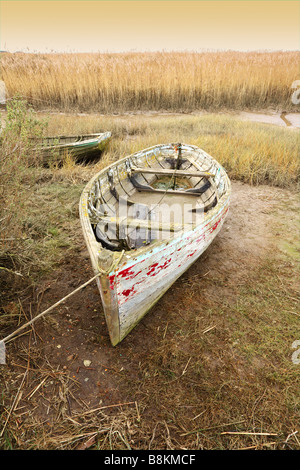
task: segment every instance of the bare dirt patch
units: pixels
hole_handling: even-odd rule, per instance
[[[274,125],[291,129],[299,129],[300,125],[300,113],[288,113],[284,112],[280,113],[274,112],[267,113],[261,112],[242,112],[237,116],[243,120],[251,120],[249,121],[264,123]]]

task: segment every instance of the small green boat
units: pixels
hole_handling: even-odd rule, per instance
[[[70,155],[77,160],[82,160],[96,155],[103,151],[108,142],[111,137],[111,132],[107,132],[103,133],[73,136],[60,136],[43,138],[41,142],[34,150],[41,152],[46,162],[48,162],[52,160],[56,162],[65,156]]]

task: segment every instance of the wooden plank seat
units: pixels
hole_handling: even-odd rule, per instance
[[[208,189],[210,188],[211,184],[210,180],[207,179],[207,180],[204,185],[199,188],[191,188],[183,190],[169,189],[164,189],[154,188],[151,186],[147,184],[141,184],[141,183],[137,181],[135,176],[131,174],[129,177],[130,181],[133,185],[138,191],[147,191],[151,192],[160,193],[179,195],[191,195],[198,196],[202,194]]]
[[[173,176],[198,177],[202,177],[206,178],[212,177],[216,176],[212,173],[204,171],[197,171],[193,172],[193,171],[182,170],[166,169],[144,168],[132,167],[131,170],[132,174],[136,173],[153,174],[157,175],[168,176],[168,175]]]
[[[191,225],[180,223],[164,223],[153,220],[154,214],[147,205],[137,203],[120,195],[114,183],[114,176],[111,170],[107,173],[109,185],[109,190],[119,204],[119,210],[123,204],[128,207],[128,213],[122,217],[118,216],[120,212],[111,214],[103,212],[93,215],[94,223],[93,224],[97,240],[101,242],[103,246],[113,251],[118,251],[121,249],[130,249],[149,244],[155,238],[155,232],[177,232],[188,229],[191,229]],[[139,191],[147,191],[157,193],[162,193],[182,195],[200,196],[204,193],[212,186],[214,186],[212,178],[216,175],[206,171],[195,171],[164,169],[129,167],[128,164],[127,169],[128,177],[133,186]],[[204,183],[200,188],[195,187],[186,189],[164,189],[154,188],[146,183],[140,183],[137,179],[137,175],[144,173],[164,176],[193,177],[204,178]],[[204,204],[197,205],[191,212],[206,212],[217,204],[217,197],[214,190],[212,194]]]
[[[121,226],[123,225],[127,227],[137,228],[150,229],[161,231],[177,232],[185,228],[191,227],[186,225],[177,223],[164,223],[158,222],[154,220],[145,220],[136,218],[126,217],[123,218],[110,216],[101,216],[101,222],[107,224]]]
[[[143,204],[136,203],[132,206],[129,206],[129,215],[123,217],[104,215],[99,218],[95,230],[96,237],[104,246],[114,251],[122,249],[128,249],[137,248],[149,244],[156,236],[156,231],[158,230],[173,231],[168,224],[160,224],[152,220],[154,215],[147,206]],[[176,226],[176,230],[181,229]]]

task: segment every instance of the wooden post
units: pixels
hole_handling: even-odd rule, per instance
[[[176,148],[178,152],[176,164],[175,168],[175,172],[179,169],[181,156],[181,143],[178,143],[175,148]],[[176,183],[176,177],[174,174],[174,181],[173,188],[175,191]]]

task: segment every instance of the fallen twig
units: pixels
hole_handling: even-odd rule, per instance
[[[209,327],[202,331],[203,335],[204,334],[210,331],[215,328],[216,328],[217,325],[212,325],[214,326]]]
[[[250,435],[267,436],[278,436],[278,434],[277,433],[273,433],[255,432],[233,432],[230,431],[226,432],[222,432],[221,435],[226,435],[224,434],[233,435]]]
[[[245,450],[256,449],[263,446],[268,447],[272,445],[276,445],[278,443],[274,442],[270,442],[268,443],[261,443],[253,446],[243,447],[245,448],[240,448],[237,450]]]
[[[23,277],[24,276],[20,273],[7,268],[2,266],[0,266],[0,269],[4,270],[8,272],[16,275],[19,276]]]
[[[193,431],[188,432],[180,435],[183,436],[184,436],[196,433],[205,431],[219,428],[229,426],[243,423],[246,420],[242,420],[242,421],[225,424],[218,425],[214,426],[206,427],[208,428],[197,429]]]
[[[45,377],[35,389],[31,392],[30,393],[30,394],[26,397],[29,401],[32,397],[36,392],[44,383],[47,379],[49,377]]]
[[[77,415],[75,416],[82,416],[93,413],[100,410],[115,407],[128,405],[135,404],[136,406],[136,402],[125,402],[127,403],[122,403],[110,405],[103,406],[101,407],[86,411],[87,412],[80,413]]]
[[[23,376],[23,378],[17,393],[15,397],[14,401],[10,409],[7,417],[1,432],[0,435],[0,437],[2,437],[7,424],[13,411],[17,404],[19,400],[18,399],[23,385],[25,381],[26,375],[27,377],[28,370],[26,370]]]

